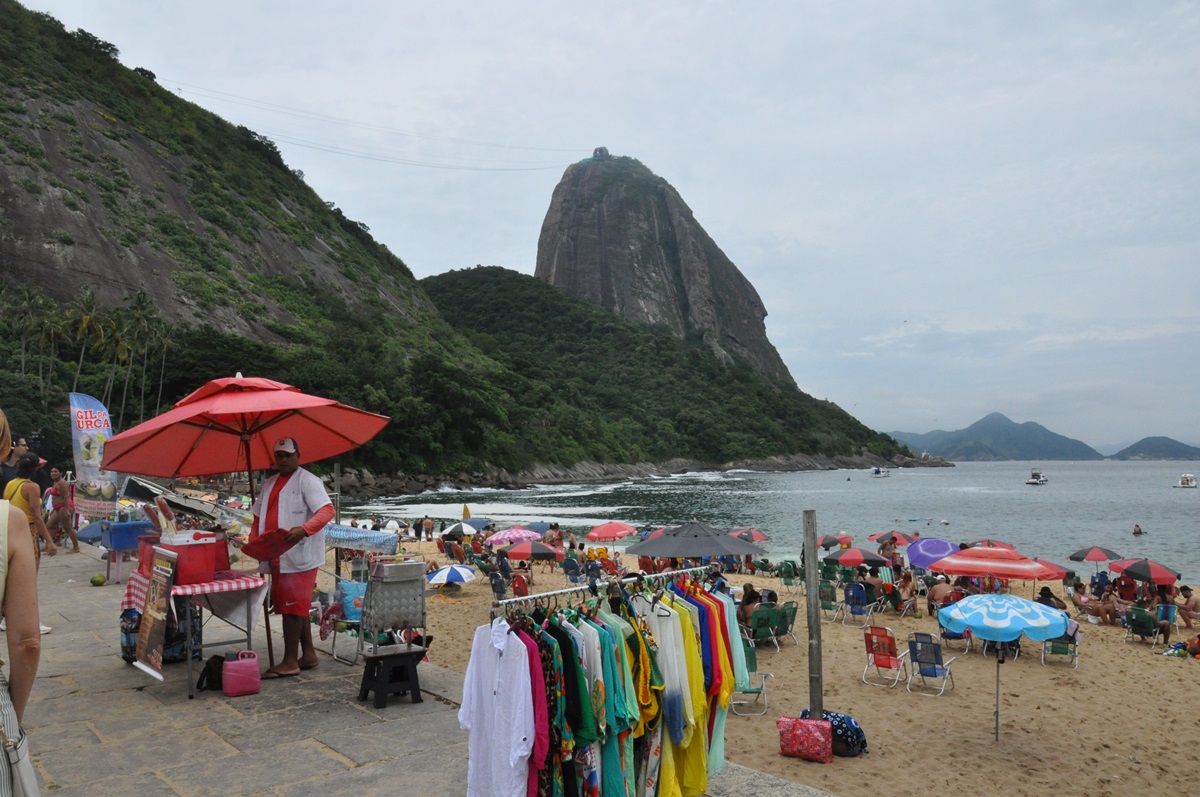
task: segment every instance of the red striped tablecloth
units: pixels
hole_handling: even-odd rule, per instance
[[[230,571],[218,571],[213,581],[193,584],[173,586],[171,596],[186,596],[209,595],[265,588],[267,583],[265,579],[255,574]],[[129,575],[121,604],[122,611],[132,608],[141,611],[144,606],[149,580],[135,571]]]

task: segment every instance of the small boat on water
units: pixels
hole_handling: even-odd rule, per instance
[[[1024,484],[1033,486],[1044,485],[1048,483],[1048,479],[1038,467],[1031,470],[1031,474]]]
[[[1188,473],[1183,473],[1178,482],[1173,486],[1177,488],[1197,488],[1197,480],[1195,475]]]
[[[877,478],[882,478],[890,476],[890,470],[886,468],[882,468],[877,466],[871,469],[871,476]]]

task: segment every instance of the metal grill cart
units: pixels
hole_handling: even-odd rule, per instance
[[[357,663],[359,656],[391,642],[386,632],[397,630],[420,629],[423,635],[426,627],[425,594],[425,562],[421,560],[397,560],[379,559],[371,564],[362,601],[362,615],[358,625],[358,638],[353,658],[343,658],[336,655],[337,636],[335,632],[331,653],[337,660],[350,664]]]

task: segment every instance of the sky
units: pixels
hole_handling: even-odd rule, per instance
[[[803,391],[834,402],[879,432],[957,430],[995,411],[1104,449],[1157,434],[1200,445],[1200,45],[1200,4],[1193,2],[791,2],[523,3],[271,0],[180,4],[141,0],[26,0],[26,5],[115,44],[126,67],[146,67],[172,92],[275,141],[289,166],[408,264],[418,278],[483,263],[533,275],[540,226],[562,171],[600,146],[637,159],[676,188],[700,222],[763,297],[767,332]]]

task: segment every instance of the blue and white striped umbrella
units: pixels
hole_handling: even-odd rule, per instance
[[[1036,641],[1045,641],[1066,635],[1069,617],[1064,611],[1013,595],[993,594],[978,594],[969,596],[938,612],[938,622],[949,630],[960,633],[970,628],[972,635],[988,641],[1012,642],[1023,634]],[[999,740],[1000,710],[1000,665],[1005,657],[997,654],[995,718],[995,740]]]
[[[427,583],[431,585],[440,585],[450,583],[466,583],[474,580],[476,576],[474,568],[461,565],[450,565],[441,568],[427,575]]]
[[[1067,631],[1068,615],[1064,611],[1011,594],[979,594],[969,596],[938,612],[938,622],[952,632],[961,633],[969,628],[973,636],[989,641],[1012,642],[1024,634],[1034,641],[1044,641],[1063,636]]]

